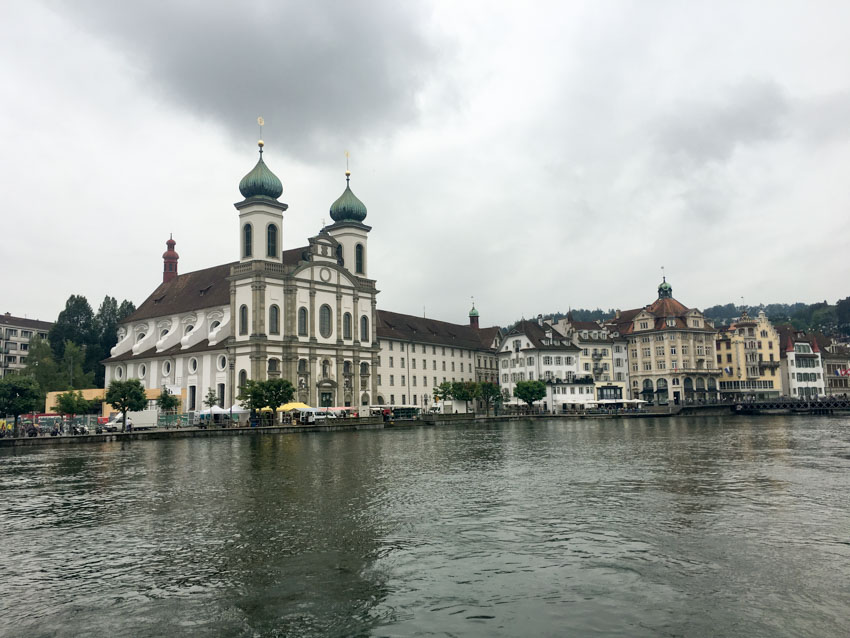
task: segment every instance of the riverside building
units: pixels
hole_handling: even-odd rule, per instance
[[[7,312],[0,316],[0,377],[21,371],[25,367],[31,339],[37,336],[42,339],[46,339],[53,323],[13,316]]]
[[[420,324],[408,315],[377,312],[377,284],[369,275],[367,208],[351,191],[349,170],[343,194],[330,206],[331,223],[301,246],[283,251],[284,215],[289,206],[280,200],[284,186],[263,161],[263,141],[259,142],[259,161],[238,185],[244,199],[234,205],[237,212],[238,260],[180,275],[175,241],[169,238],[163,258],[162,282],[137,309],[119,325],[118,342],[104,362],[106,386],[115,379],[139,378],[147,389],[166,388],[183,399],[183,410],[199,410],[211,388],[224,408],[233,405],[245,381],[282,377],[294,383],[297,399],[312,406],[358,406],[390,402],[427,404],[436,378],[474,380],[480,354],[484,374],[489,356],[495,366],[495,354],[481,338],[492,339],[492,328],[481,331],[475,328],[428,320]]]
[[[716,343],[716,363],[721,372],[719,379],[719,388],[722,400],[769,399],[779,397],[781,393],[781,387],[779,335],[767,318],[764,311],[760,311],[756,318],[752,318],[744,311],[739,319],[728,327],[718,331]]]
[[[782,393],[792,398],[809,399],[817,398],[825,395],[825,384],[823,363],[819,346],[815,338],[807,335],[805,331],[795,329],[789,325],[776,327],[781,340],[780,353],[780,365],[782,380]]]
[[[652,403],[712,402],[718,399],[717,379],[721,374],[715,363],[715,328],[699,310],[686,307],[672,296],[672,288],[665,278],[658,287],[658,299],[646,307],[619,312],[606,323],[613,332],[625,338],[628,345],[629,376],[631,385],[631,398],[645,400]]]

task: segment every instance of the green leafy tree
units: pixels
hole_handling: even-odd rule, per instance
[[[452,382],[443,382],[433,389],[433,396],[437,399],[441,401],[448,401],[453,398],[452,391]]]
[[[72,389],[91,388],[94,384],[94,372],[87,372],[84,370],[86,346],[79,346],[75,343],[68,341],[65,345],[59,367],[59,371],[62,387]]]
[[[113,381],[107,390],[105,400],[115,408],[121,412],[123,420],[122,427],[122,432],[126,431],[127,421],[127,412],[132,411],[141,411],[146,407],[147,401],[145,390],[139,379],[130,379],[123,381]]]
[[[70,390],[56,396],[56,403],[53,407],[54,410],[66,417],[71,417],[91,412],[96,402],[85,399],[81,391]]]
[[[475,382],[471,381],[452,382],[452,394],[455,399],[460,401],[464,401],[465,405],[465,413],[468,413],[469,402],[474,400],[479,395],[480,391],[479,385]]]
[[[541,381],[535,379],[530,381],[518,381],[514,390],[514,396],[525,402],[530,409],[533,403],[540,400],[546,396],[546,385]]]
[[[276,378],[261,382],[265,389],[266,402],[266,406],[275,411],[281,406],[291,401],[294,396],[294,388],[290,381],[280,378]]]
[[[245,407],[253,412],[257,412],[267,405],[267,399],[264,386],[259,382],[254,380],[248,379],[245,384],[239,388],[239,393],[236,399],[241,402]]]
[[[66,302],[65,309],[61,311],[56,321],[50,330],[48,338],[56,360],[61,362],[66,345],[69,341],[79,345],[91,343],[94,332],[94,315],[91,307],[85,297],[81,295],[71,295]]]
[[[104,367],[100,362],[109,356],[111,348],[116,344],[118,323],[135,311],[135,306],[132,302],[125,300],[119,305],[115,298],[107,295],[99,307],[93,322],[93,333],[91,341],[87,344],[86,357],[86,370],[94,373],[94,382],[97,388],[104,384]]]
[[[492,382],[482,382],[480,385],[480,397],[485,406],[485,414],[489,417],[490,404],[498,401],[501,397],[501,392],[499,386]]]
[[[52,351],[47,341],[36,336],[30,342],[27,354],[27,362],[23,374],[34,378],[38,384],[43,402],[47,392],[53,391],[66,390],[67,386],[61,376]]]
[[[210,387],[202,403],[209,409],[215,406],[219,405],[219,398],[217,393],[214,388]]]
[[[10,415],[14,416],[14,435],[19,436],[19,427],[18,422],[20,415],[33,412],[43,404],[43,397],[37,382],[33,377],[16,374],[0,378],[0,414]]]
[[[173,394],[164,386],[161,391],[160,395],[157,399],[157,406],[161,412],[168,413],[176,411],[180,404],[180,398]]]

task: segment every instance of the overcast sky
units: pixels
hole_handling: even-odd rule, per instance
[[[265,117],[265,161],[284,184],[284,248],[301,246],[329,220],[328,207],[344,190],[345,150],[351,152],[352,188],[368,208],[370,275],[377,279],[382,309],[465,323],[472,295],[485,326],[570,307],[634,308],[653,302],[663,265],[677,300],[701,309],[715,304],[836,300],[850,295],[850,37],[850,2],[427,2],[174,2],[37,2],[0,3],[0,187],[2,191],[2,312],[53,321],[70,294],[84,294],[96,309],[105,294],[141,303],[161,281],[163,242],[174,233],[182,273],[238,259],[238,181],[256,164],[257,115]]]

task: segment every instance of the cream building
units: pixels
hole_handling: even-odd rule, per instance
[[[782,379],[782,394],[792,398],[805,399],[814,399],[824,396],[826,392],[826,386],[823,363],[819,346],[816,339],[805,332],[787,325],[777,327],[777,331],[780,337],[780,367]]]
[[[540,380],[546,385],[547,395],[537,405],[543,409],[562,412],[583,407],[596,400],[593,378],[591,374],[579,371],[581,350],[568,338],[539,316],[537,321],[521,321],[504,335],[499,353],[500,386],[512,397],[518,381]]]
[[[672,287],[665,280],[658,286],[658,299],[649,306],[620,312],[605,325],[628,341],[629,372],[632,398],[641,399],[660,404],[713,402],[718,399],[717,382],[720,372],[715,363],[715,329],[699,310],[688,308],[672,297]]]
[[[629,398],[627,340],[609,326],[599,322],[589,321],[585,322],[573,320],[571,311],[566,317],[555,323],[554,327],[580,349],[579,373],[593,377],[596,400],[621,400]]]
[[[498,328],[478,329],[478,311],[472,308],[469,325],[455,324],[422,317],[380,310],[377,311],[377,334],[380,350],[377,366],[377,404],[410,405],[427,409],[433,404],[435,388],[444,382],[478,381],[487,376],[496,374],[496,354],[492,345],[498,334]]]
[[[37,336],[46,340],[53,323],[13,316],[8,312],[0,316],[0,377],[23,370],[25,368],[31,339]]]
[[[755,319],[751,317],[744,311],[741,318],[727,328],[719,330],[716,337],[716,363],[721,372],[718,386],[723,400],[759,399],[769,399],[779,397],[781,393],[781,387],[779,335],[767,318],[764,311],[760,311]]]

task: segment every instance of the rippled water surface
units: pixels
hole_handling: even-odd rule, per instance
[[[0,560],[0,634],[12,636],[568,636],[849,636],[850,620],[850,419],[825,417],[763,417],[604,421],[509,422],[477,426],[116,443],[0,451],[0,528],[4,537]]]

